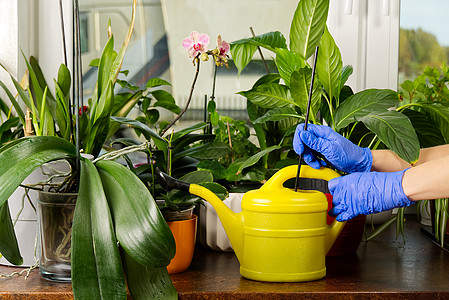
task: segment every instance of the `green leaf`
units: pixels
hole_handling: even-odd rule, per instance
[[[213,182],[213,176],[211,172],[203,170],[198,170],[186,174],[182,176],[179,180],[190,183],[197,184],[204,182]]]
[[[275,83],[279,84],[279,82],[281,78],[279,74],[275,73],[271,73],[262,76],[256,81],[252,87],[253,88],[255,88],[261,85],[271,83]]]
[[[156,101],[153,106],[156,107],[161,107],[176,114],[179,114],[181,111],[181,109],[174,103],[166,101]]]
[[[1,124],[0,127],[0,138],[4,132],[11,130],[11,128],[18,126],[19,122],[19,118],[17,117],[13,117],[9,119],[8,119]]]
[[[394,107],[399,102],[398,94],[392,90],[384,89],[368,89],[355,94],[346,99],[335,111],[335,115],[336,129],[337,131],[358,120],[364,116],[373,113],[379,113],[384,112],[390,108]]]
[[[247,39],[243,39],[235,41],[230,44],[230,52],[233,60],[238,70],[239,76],[241,72],[251,60],[258,47],[263,47],[272,51],[276,48],[287,48],[285,38],[282,33],[275,31],[277,32],[271,32]]]
[[[291,79],[291,94],[296,104],[301,110],[304,115],[307,110],[308,101],[312,74],[312,70],[306,67],[293,72]],[[320,84],[314,83],[312,94],[310,112],[310,116],[315,124],[315,117],[320,107],[321,101],[321,89]]]
[[[180,138],[185,137],[184,136],[196,131],[201,130],[207,127],[209,125],[205,122],[200,122],[193,125],[182,129],[174,133],[173,140],[172,138],[173,142],[174,142],[178,141]]]
[[[228,144],[218,141],[214,141],[214,142],[191,148],[188,149],[175,154],[173,157],[173,161],[184,156],[189,156],[200,160],[207,159],[216,159],[221,157],[230,153],[231,150]]]
[[[438,103],[433,103],[429,104],[419,104],[414,107],[419,107],[420,111],[425,112],[432,124],[434,124],[440,130],[443,137],[448,144],[449,142],[449,107],[445,105]]]
[[[14,226],[11,219],[8,203],[6,200],[0,207],[0,254],[11,263],[15,265],[23,265],[23,258],[21,257],[17,240],[14,230]]]
[[[64,91],[60,88],[59,84],[55,80],[56,103],[57,101],[56,112],[56,117],[58,126],[61,134],[64,139],[70,140],[71,136],[71,122],[69,110],[69,106],[66,100],[64,95]]]
[[[4,90],[8,97],[10,101],[13,105],[19,117],[22,124],[26,124],[25,120],[25,116],[20,106],[12,94],[3,82],[0,79],[0,85]]]
[[[290,49],[299,54],[306,60],[314,53],[315,47],[319,45],[320,38],[324,30],[328,14],[329,4],[329,0],[303,0],[299,2],[291,23],[290,34]]]
[[[58,78],[57,82],[65,98],[68,94],[69,95],[71,84],[71,76],[70,71],[66,65],[62,64],[61,64],[59,69],[58,72]],[[68,100],[66,104],[68,105]]]
[[[289,107],[278,107],[280,108],[275,108],[268,110],[266,114],[261,117],[260,117],[253,121],[254,124],[258,124],[263,123],[269,121],[279,121],[289,117],[297,118],[301,118],[301,117],[293,108]]]
[[[357,120],[363,122],[368,129],[376,134],[381,141],[391,150],[398,154],[401,158],[410,163],[415,163],[418,159],[420,146],[418,138],[414,129],[409,119],[404,115],[394,110],[392,111],[387,111],[379,113],[373,112],[362,117]]]
[[[222,200],[225,200],[229,195],[229,194],[226,188],[219,184],[214,182],[202,182],[197,184],[206,188],[212,192],[216,195]]]
[[[150,79],[149,79],[146,85],[147,88],[151,88],[156,87],[163,85],[167,85],[171,86],[172,85],[168,82],[162,79],[158,78],[152,78]]]
[[[173,237],[167,224],[160,213],[154,200],[148,189],[138,177],[127,168],[113,161],[99,161],[96,163],[101,179],[114,221],[116,235],[120,244],[131,257],[142,265],[156,267],[163,267],[168,265],[175,253],[175,246]]]
[[[318,54],[317,59],[317,65],[316,70],[318,77],[319,81],[323,86],[327,93],[331,102],[334,96],[338,103],[338,99],[341,87],[342,65],[343,65],[342,61],[341,54],[334,40],[329,32],[326,27],[322,37],[320,41],[320,45]]]
[[[112,219],[100,177],[94,165],[88,159],[81,159],[80,164],[81,168],[79,193],[74,213],[72,231],[72,254],[71,258],[72,272],[72,285],[74,297],[78,299],[126,299],[126,284],[118,247],[114,232]]]
[[[340,90],[342,89],[352,73],[353,73],[353,67],[350,65],[345,65],[342,70],[340,86]]]
[[[156,91],[152,91],[151,93],[157,101],[166,102],[175,103],[175,100],[172,95],[168,92],[164,90],[154,90]]]
[[[133,299],[137,300],[152,299],[177,299],[177,292],[165,267],[161,268],[154,268],[141,265],[124,252],[122,256],[124,259],[127,282],[129,290]]]
[[[290,91],[287,86],[274,83],[270,83],[268,84],[264,84],[252,89],[247,91],[244,91],[237,93],[247,98],[248,100],[257,105],[264,108],[269,108],[282,107],[290,105],[297,105],[290,95]]]
[[[431,147],[445,144],[446,142],[440,131],[439,126],[433,123],[424,112],[420,112],[415,110],[406,109],[401,112],[409,118],[416,132],[420,142],[420,147],[423,148]]]
[[[219,162],[214,160],[202,160],[204,161],[200,161],[197,165],[197,169],[200,170],[206,170],[212,173],[213,177],[217,180],[226,178],[226,170],[224,166]]]
[[[237,174],[242,172],[242,170],[255,164],[261,159],[264,155],[273,151],[281,148],[281,146],[275,145],[270,147],[269,147],[259,152],[245,160],[240,166],[237,172]]]
[[[25,179],[29,175],[38,167],[43,164],[50,161],[72,157],[76,157],[76,150],[74,145],[65,140],[58,137],[50,136],[34,136],[18,139],[0,148],[0,205],[2,205]]]
[[[125,124],[137,129],[141,130],[147,140],[148,140],[152,139],[156,145],[159,150],[163,150],[166,154],[168,143],[166,140],[161,137],[149,127],[143,123],[138,121],[121,117],[111,117],[111,120],[118,122],[122,124]]]
[[[290,79],[293,72],[301,68],[305,67],[305,62],[303,58],[299,55],[287,49],[280,48],[276,48],[275,53],[276,51],[276,57],[275,61],[280,75],[286,85],[290,87]]]

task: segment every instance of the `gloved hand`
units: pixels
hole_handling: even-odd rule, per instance
[[[335,178],[329,181],[329,190],[333,197],[333,203],[334,207],[329,211],[329,215],[333,216],[337,216],[337,221],[346,221],[358,215],[376,213],[389,210],[393,208],[410,206],[413,202],[404,193],[402,186],[402,181],[403,175],[406,170],[395,172],[376,172],[354,173],[344,176]]]
[[[314,150],[320,153],[336,168],[347,173],[360,172],[370,172],[373,160],[370,148],[362,148],[356,145],[333,130],[328,126],[309,124],[306,132],[304,129],[304,123],[298,125],[294,136],[293,147],[296,153],[303,154],[304,161],[313,168],[318,169],[326,163],[314,156],[310,149]]]

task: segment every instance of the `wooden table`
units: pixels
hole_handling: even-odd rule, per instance
[[[442,250],[432,243],[424,234],[420,233],[420,226],[414,217],[407,216],[405,232],[405,241],[400,237],[396,240],[393,227],[374,240],[361,245],[356,255],[345,257],[327,257],[327,275],[324,279],[312,282],[298,283],[267,283],[248,280],[240,276],[238,262],[233,253],[221,253],[198,248],[191,266],[188,271],[172,275],[172,279],[179,293],[179,299],[350,299],[449,299],[449,252]],[[71,285],[48,282],[40,277],[38,270],[34,270],[28,280],[21,278],[0,279],[0,299],[72,299]],[[18,268],[0,267],[0,273],[7,273]]]

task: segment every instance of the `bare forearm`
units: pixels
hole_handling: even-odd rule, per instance
[[[402,186],[405,194],[410,200],[420,200],[444,198],[449,198],[449,155],[441,158],[431,160],[409,169],[405,171],[402,182]]]
[[[371,170],[373,171],[386,172],[392,172],[402,170],[411,166],[410,164],[400,158],[400,157],[390,150],[372,150],[373,162]],[[413,165],[418,166],[431,161],[440,159],[444,157],[449,156],[449,145],[443,145],[439,146],[421,149],[418,161]]]

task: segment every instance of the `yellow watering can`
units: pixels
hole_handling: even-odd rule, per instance
[[[284,182],[296,176],[298,165],[286,167],[280,170],[274,175],[259,189],[245,193],[242,200],[242,213],[235,213],[226,206],[218,197],[209,190],[199,185],[186,183],[172,178],[165,174],[158,172],[160,183],[167,189],[178,189],[187,191],[208,201],[215,209],[223,225],[240,264],[240,274],[246,278],[260,281],[279,282],[295,282],[317,280],[326,275],[325,258],[326,254],[343,228],[344,223],[335,221],[330,225],[326,225],[326,217],[328,206],[327,197],[320,191],[300,190],[296,192],[283,186]],[[329,180],[340,175],[329,168],[314,169],[305,165],[300,169],[300,177]]]

